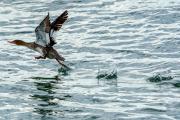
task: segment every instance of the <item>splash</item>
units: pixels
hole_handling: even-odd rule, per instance
[[[59,75],[57,75],[53,77],[31,77],[31,79],[44,80],[54,79],[55,80],[59,80],[61,79],[57,76]]]
[[[171,80],[174,78],[171,76],[163,76],[159,74],[156,75],[152,77],[149,77],[147,80],[151,82],[159,82]]]
[[[104,72],[102,73],[98,72],[98,75],[95,77],[98,79],[104,79],[102,78],[107,79],[117,79],[118,75],[117,77],[117,69],[116,71],[114,70],[110,72]]]
[[[70,69],[69,69],[62,67],[58,69],[58,73],[65,76],[69,75],[69,73]]]

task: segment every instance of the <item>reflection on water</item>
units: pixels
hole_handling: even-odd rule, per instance
[[[42,81],[38,81],[40,82],[34,82],[34,83],[37,88],[37,90],[39,90],[44,91],[50,94],[51,94],[55,93],[53,91],[54,88],[55,90],[55,85],[54,84],[58,82],[54,82],[50,81],[51,82],[47,81],[46,81],[42,83]]]
[[[56,84],[60,84],[59,83],[57,80],[49,79],[47,80],[37,80],[34,82],[34,86],[35,84],[37,90],[36,93],[36,94],[31,95],[31,99],[35,100],[36,102],[34,103],[38,103],[34,106],[34,112],[39,114],[43,116],[41,117],[45,117],[47,115],[51,115],[57,113],[59,113],[63,115],[63,111],[61,110],[57,110],[57,108],[60,109],[57,101],[62,101],[67,99],[65,98],[70,98],[71,96],[67,94],[65,95],[57,94],[56,91],[58,89],[56,85]]]
[[[55,99],[56,99],[58,98],[53,95],[57,92],[54,91],[57,89],[55,85],[55,84],[59,83],[57,81],[53,81],[50,79],[45,81],[37,80],[37,82],[34,82],[34,84],[37,88],[37,92],[38,93],[38,91],[42,91],[40,93],[42,94],[36,94],[32,95],[31,97],[36,100],[38,104],[36,105],[34,109],[36,110],[33,112],[38,112],[36,113],[40,114],[44,116],[47,115],[51,115],[54,112],[52,108],[54,107],[52,106],[57,106],[58,104],[54,102],[51,102]],[[63,98],[60,100],[64,100]]]
[[[36,110],[34,111],[44,116],[47,114],[52,114],[53,110],[45,107],[50,106],[58,105],[54,103],[54,104],[49,101],[51,101],[56,98],[52,95],[56,93],[55,92],[54,90],[56,89],[54,84],[56,84],[50,80],[51,81],[47,81],[43,82],[43,81],[34,82],[34,84],[37,88],[38,91],[42,91],[45,93],[41,94],[35,94],[31,96],[31,97],[39,102],[36,103],[40,103],[34,108]]]

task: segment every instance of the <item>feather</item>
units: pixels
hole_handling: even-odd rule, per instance
[[[36,27],[35,31],[36,35],[36,39],[35,43],[40,45],[44,46],[44,47],[50,43],[49,33],[50,29],[50,26],[49,13],[48,14],[42,22]]]

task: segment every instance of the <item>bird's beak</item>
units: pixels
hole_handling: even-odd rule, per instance
[[[14,44],[14,42],[12,41],[8,41],[9,43]]]

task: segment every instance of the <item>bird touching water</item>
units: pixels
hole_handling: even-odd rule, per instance
[[[67,20],[68,16],[68,12],[67,10],[65,11],[51,23],[49,19],[49,12],[48,14],[41,23],[37,26],[35,30],[36,36],[36,41],[34,42],[26,42],[21,40],[17,40],[9,41],[7,42],[20,46],[24,46],[29,48],[40,53],[42,55],[34,58],[36,59],[45,59],[47,58],[52,59],[56,59],[60,65],[61,65],[66,68],[71,69],[63,63],[65,59],[53,48],[53,45],[57,43],[56,42],[53,36],[55,32],[59,31],[59,30],[62,26],[63,23]]]

